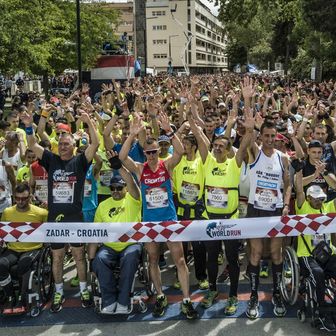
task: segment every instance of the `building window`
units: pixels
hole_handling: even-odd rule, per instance
[[[153,40],[153,44],[161,45],[160,44],[162,45],[167,44],[167,40],[165,39],[156,39],[158,40]]]
[[[166,11],[152,11],[152,16],[165,16],[166,15]]]
[[[153,25],[153,30],[166,30],[167,28],[167,26],[165,25]]]
[[[167,54],[153,54],[153,58],[156,59],[163,59],[167,58]]]

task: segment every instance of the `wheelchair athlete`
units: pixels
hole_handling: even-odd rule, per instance
[[[326,275],[336,279],[336,249],[332,244],[330,234],[325,234],[321,235],[306,235],[298,237],[297,254],[302,275],[310,279],[316,291],[316,296],[318,307],[324,307],[329,305],[325,302],[326,283],[325,285]],[[317,185],[313,185],[308,188],[305,195],[303,190],[302,177],[302,171],[297,174],[297,197],[295,206],[296,210],[296,214],[309,214],[332,213],[336,213],[336,199],[326,202],[327,195],[326,195],[321,187]],[[333,252],[328,261],[323,267],[312,257],[311,253],[319,242],[323,241],[323,240],[329,244]],[[327,313],[319,312],[319,319],[324,330],[331,331],[336,330],[336,309],[334,313]]]
[[[99,249],[95,258],[92,263],[92,270],[97,276],[100,286],[102,300],[101,313],[106,314],[125,314],[129,313],[130,299],[130,294],[132,290],[135,274],[138,268],[140,258],[142,249],[140,244],[114,242],[112,243],[106,243]],[[122,176],[116,176],[112,178],[110,183],[111,197],[101,203],[96,210],[95,218],[95,222],[107,222],[113,224],[113,222],[136,222],[141,220],[141,212],[140,191],[131,174],[123,168],[119,168],[119,172]],[[114,272],[116,266],[120,266],[120,271],[119,282],[117,283]],[[112,154],[108,152],[108,157]],[[91,252],[94,250],[90,247]],[[113,157],[117,160],[116,156]]]
[[[17,314],[22,314],[26,312],[26,296],[28,288],[29,277],[32,265],[39,257],[42,247],[42,243],[25,243],[17,242],[15,243],[7,243],[7,246],[0,256],[0,285],[4,290],[6,297],[6,301],[2,312],[4,315]],[[16,205],[5,209],[2,215],[1,220],[5,222],[43,222],[47,221],[48,211],[31,204],[31,197],[30,188],[27,183],[21,183],[16,186],[14,196]],[[18,278],[20,287],[18,295],[16,299],[12,278],[12,275]]]

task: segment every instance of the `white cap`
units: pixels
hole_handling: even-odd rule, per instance
[[[323,198],[326,199],[327,197],[327,196],[324,192],[322,188],[318,185],[312,185],[307,189],[306,194],[308,196],[310,196],[315,199]]]

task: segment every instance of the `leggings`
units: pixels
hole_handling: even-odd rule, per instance
[[[14,291],[11,276],[17,277],[20,282],[21,291],[21,295],[25,294],[27,290],[28,285],[29,275],[33,262],[37,259],[39,255],[41,250],[39,249],[26,252],[18,252],[11,250],[7,249],[1,254],[0,259],[0,286],[2,286],[7,296],[14,296]]]

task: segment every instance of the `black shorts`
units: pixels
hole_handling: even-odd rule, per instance
[[[84,222],[84,220],[82,212],[78,213],[72,214],[50,214],[49,212],[48,221],[51,222],[65,222],[69,223],[74,222]],[[56,250],[61,249],[65,247],[66,243],[51,243],[51,248],[52,250]],[[81,247],[85,244],[81,243],[70,243],[68,244],[72,247]]]
[[[251,204],[248,204],[246,218],[261,217],[262,217],[281,216],[282,214],[283,209],[281,208],[275,208],[277,209],[273,211],[269,211],[257,209]]]
[[[67,243],[51,243],[51,249],[54,250],[58,250],[64,248]],[[70,247],[81,247],[85,245],[82,243],[69,243]]]

